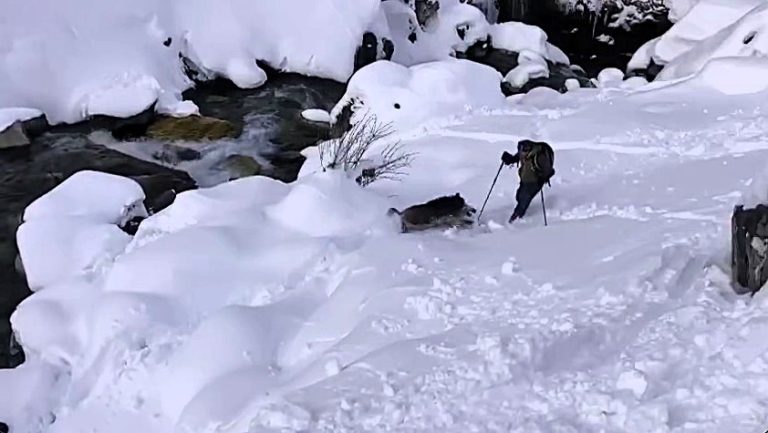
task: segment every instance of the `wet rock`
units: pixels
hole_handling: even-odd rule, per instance
[[[21,122],[17,121],[3,131],[0,131],[0,150],[9,149],[27,146],[30,144],[30,140],[24,130]]]
[[[87,120],[72,124],[64,124],[56,125],[50,128],[50,132],[58,134],[82,134],[86,135],[98,131],[103,130],[110,131],[114,138],[121,140],[126,140],[141,137],[145,135],[148,127],[156,119],[155,106],[153,105],[140,113],[126,118],[119,118],[110,116],[98,115],[93,116]]]
[[[431,27],[434,22],[437,18],[440,7],[439,0],[415,0],[415,4],[414,8],[418,22],[423,29],[427,29]]]
[[[147,135],[151,138],[168,141],[193,141],[216,140],[227,138],[236,138],[240,132],[232,123],[225,120],[203,116],[189,116],[181,118],[167,117],[160,118],[150,125],[147,130]]]
[[[22,122],[23,129],[26,135],[31,139],[38,137],[52,128],[44,114],[35,118],[29,119]]]
[[[357,49],[354,58],[354,70],[356,71],[378,60],[378,38],[373,32],[364,32],[362,39],[362,44]]]
[[[642,77],[649,81],[653,81],[658,74],[663,70],[663,66],[656,63],[651,59],[650,64],[646,68],[642,69],[636,69],[628,70],[626,74],[627,78],[638,77]]]
[[[128,176],[139,184],[144,192],[145,196],[144,206],[151,213],[157,212],[171,204],[173,200],[163,205],[159,205],[165,201],[161,198],[169,191],[178,193],[197,188],[196,183],[188,176],[178,176],[174,173],[156,173],[154,174],[133,175]]]
[[[343,134],[351,128],[351,121],[353,113],[353,107],[356,101],[350,101],[347,105],[343,106],[337,117],[334,120],[331,126],[330,134],[330,138],[339,138],[343,136]]]
[[[287,151],[294,150],[301,150],[305,148],[316,144],[321,141],[329,139],[331,135],[331,128],[330,124],[322,122],[315,122],[302,117],[301,112],[297,112],[292,116],[281,121],[279,135],[272,141],[276,144],[280,145],[282,149]]]
[[[242,178],[262,174],[263,170],[262,165],[251,156],[235,154],[227,157],[215,166],[215,168],[225,170],[230,174],[230,180]]]
[[[285,182],[292,182],[296,180],[298,173],[306,159],[299,151],[289,151],[287,152],[282,152],[266,156],[272,166],[270,169],[266,170],[264,174],[272,178]]]
[[[179,146],[171,144],[167,144],[162,146],[160,149],[152,153],[152,157],[156,160],[170,165],[177,165],[182,162],[198,160],[202,158],[202,153],[199,151],[186,146]]]

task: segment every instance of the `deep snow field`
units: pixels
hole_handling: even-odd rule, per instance
[[[743,20],[735,10],[710,27],[701,24],[724,0],[702,0],[665,36],[646,45],[632,61],[640,68],[652,60],[670,65],[657,83],[605,71],[597,89],[574,89],[564,94],[543,87],[505,99],[500,93],[501,74],[468,61],[444,60],[451,45],[423,39],[435,62],[408,67],[384,61],[355,73],[333,116],[348,102],[370,108],[397,130],[376,148],[397,140],[416,157],[402,180],[383,180],[361,189],[347,173],[321,169],[317,147],[304,150],[307,159],[297,181],[288,185],[265,177],[252,177],[180,194],[173,205],[145,220],[133,238],[116,225],[143,211],[143,190],[131,180],[98,172],[79,172],[28,207],[16,237],[32,294],[11,317],[14,330],[26,353],[26,362],[14,370],[0,370],[0,419],[15,433],[268,433],[299,432],[762,433],[768,428],[768,295],[738,296],[730,282],[730,216],[734,205],[768,199],[768,81],[762,7]],[[554,146],[556,175],[545,192],[549,225],[545,227],[538,196],[523,221],[507,226],[517,186],[515,169],[503,170],[478,228],[403,234],[386,212],[457,192],[480,209],[504,152],[524,138],[546,140]],[[171,58],[155,46],[125,60],[138,59],[135,74],[98,91],[68,86],[77,70],[64,70],[50,95],[21,91],[6,96],[9,105],[33,105],[58,120],[76,120],[93,113],[136,112],[158,97],[161,111],[195,111],[178,98],[188,83],[179,76],[151,70]],[[241,44],[219,52],[206,32],[176,37],[214,72],[256,86],[263,71],[247,60],[258,54]],[[314,60],[310,52],[298,51],[285,68],[343,78],[351,72],[351,60],[335,64],[333,52]],[[0,45],[0,54],[15,51],[13,79],[37,65],[10,44]],[[367,0],[363,13],[333,34],[366,28],[378,2]],[[84,60],[128,36],[115,34],[113,39],[79,52]],[[224,36],[262,39],[246,32],[247,13]],[[129,21],[141,29],[165,25],[140,14]],[[418,64],[425,52],[414,52],[399,61]],[[98,72],[109,78],[123,66],[118,63]],[[5,112],[8,123],[31,111]],[[195,16],[177,16],[204,28]],[[226,9],[211,24],[231,18]],[[119,104],[101,104],[134,93]],[[55,19],[53,9],[37,25]],[[356,45],[350,43],[340,50],[350,55]],[[266,28],[278,36],[284,28]]]
[[[32,287],[38,291],[19,307],[12,320],[29,360],[17,369],[0,371],[0,404],[0,416],[16,432],[286,432],[290,431],[601,432],[763,432],[768,424],[768,361],[764,296],[737,297],[728,282],[729,218],[734,203],[764,198],[768,121],[764,95],[727,96],[695,80],[632,90],[606,87],[560,94],[543,88],[512,99],[499,108],[439,119],[398,135],[408,150],[419,152],[407,177],[361,188],[341,173],[320,172],[315,148],[294,185],[257,176],[182,194],[171,207],[145,221],[133,240],[113,226],[143,194],[129,180],[83,172],[64,184],[28,208],[19,236]],[[520,224],[502,225],[513,208],[516,173],[504,171],[485,212],[486,228],[401,235],[384,213],[389,206],[401,207],[458,191],[479,208],[498,166],[499,155],[522,138],[548,139],[556,150],[557,176],[546,192],[549,226],[544,228],[538,199]],[[31,257],[42,254],[54,266],[36,267]],[[113,181],[109,200],[97,195]]]

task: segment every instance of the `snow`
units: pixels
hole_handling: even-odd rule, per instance
[[[331,119],[330,113],[324,110],[320,109],[307,109],[302,112],[302,117],[307,120],[314,122],[325,123],[330,123]]]
[[[496,48],[514,52],[531,51],[537,53],[542,57],[554,63],[570,64],[568,57],[559,49],[547,41],[548,37],[544,31],[538,27],[518,22],[507,22],[492,25],[490,29],[490,33],[492,40],[492,45]]]
[[[705,63],[714,58],[757,55],[762,52],[761,24],[764,20],[763,4],[762,0],[701,0],[692,7],[683,18],[676,22],[674,26],[662,36],[646,43],[637,51],[629,63],[628,69],[640,69],[646,67],[652,60],[659,65],[666,65],[658,79],[671,80],[693,74],[702,69]],[[754,31],[755,41],[750,42],[746,39]]]
[[[740,58],[719,58],[711,60],[704,66],[699,75],[702,82],[723,93],[731,95],[751,94],[763,92],[768,89],[768,60],[760,57],[742,57]]]
[[[696,79],[671,84],[572,90],[564,94],[544,88],[506,100],[496,95],[501,77],[458,60],[408,68],[383,61],[354,75],[349,88],[380,116],[398,121],[398,132],[390,138],[417,154],[405,178],[360,187],[342,173],[321,170],[316,147],[305,150],[307,160],[297,182],[288,184],[256,176],[180,194],[171,206],[145,220],[134,238],[85,236],[91,243],[79,248],[71,236],[113,227],[142,196],[130,180],[87,172],[77,174],[27,209],[18,240],[26,268],[39,287],[12,315],[12,324],[27,354],[27,364],[0,373],[0,401],[0,416],[16,433],[240,431],[373,432],[395,431],[496,432],[684,432],[764,431],[768,404],[765,293],[752,298],[734,295],[729,276],[730,216],[734,203],[765,199],[768,117],[764,94],[724,94]],[[503,152],[523,138],[547,140],[556,149],[557,174],[545,192],[549,226],[544,227],[538,199],[521,222],[506,226],[518,183],[514,170],[503,170],[482,217],[488,227],[401,234],[385,209],[405,207],[457,191],[476,207],[485,198]],[[465,102],[495,102],[492,110],[465,111]],[[98,251],[102,260],[84,267],[80,257]],[[414,95],[410,82],[432,82],[423,93]],[[407,114],[393,116],[392,102],[400,101]]]
[[[17,122],[29,120],[41,116],[43,113],[39,110],[27,108],[0,108],[0,133]]]
[[[331,112],[332,119],[336,119],[344,107],[351,104],[354,114],[352,123],[356,123],[368,113],[374,113],[377,119],[384,124],[391,123],[394,128],[402,131],[419,126],[431,119],[461,114],[471,110],[499,108],[504,102],[504,97],[501,91],[501,74],[490,67],[466,60],[452,59],[416,65],[409,68],[389,61],[378,61],[361,69],[350,79],[346,92]]]
[[[17,240],[28,283],[32,290],[38,290],[100,266],[124,250],[131,238],[118,227],[134,215],[147,215],[143,205],[144,193],[137,182],[122,177],[93,171],[81,171],[68,178],[49,193],[32,202],[25,210],[22,224],[17,231]]]
[[[549,77],[549,68],[547,63],[538,53],[527,51],[522,51],[518,58],[519,65],[508,72],[503,81],[507,82],[518,88],[523,87],[526,83],[532,79]]]
[[[0,22],[0,107],[29,107],[44,112],[51,123],[73,123],[97,114],[124,117],[139,113],[154,105],[158,112],[175,115],[188,115],[197,111],[191,102],[181,103],[181,93],[192,85],[183,72],[179,54],[191,59],[206,77],[224,76],[245,89],[265,83],[266,74],[255,62],[260,59],[276,69],[345,81],[352,73],[355,52],[364,33],[379,15],[380,0],[292,0],[281,2],[252,2],[245,0],[201,0],[158,2],[150,0],[105,2],[84,0],[62,4],[43,0],[6,4]]]
[[[489,34],[490,25],[481,11],[476,7],[463,3],[458,0],[441,0],[436,21],[427,29],[422,29],[418,23],[414,10],[402,1],[383,1],[381,6],[395,49],[392,61],[408,66],[422,63],[447,59],[454,56],[456,52],[464,52],[471,46],[480,41],[486,40]],[[459,27],[463,35],[458,33]]]
[[[624,72],[617,68],[607,68],[600,71],[597,77],[597,82],[600,87],[611,87],[619,85],[623,82],[624,78]]]

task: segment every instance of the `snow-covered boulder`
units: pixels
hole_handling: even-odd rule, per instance
[[[686,52],[677,56],[665,65],[658,78],[664,80],[680,78],[696,73],[703,69],[707,63],[714,59],[720,59],[730,57],[766,57],[768,53],[768,5],[764,4],[753,9],[734,23],[715,34],[701,41]],[[730,79],[737,79],[736,71],[730,74]]]
[[[760,0],[701,0],[692,7],[687,14],[662,36],[646,43],[635,53],[628,65],[628,70],[639,70],[648,68],[652,63],[665,66],[665,72],[658,78],[669,79],[690,74],[699,70],[709,58],[748,55],[754,44],[749,41],[745,44],[746,37],[760,25],[761,16],[755,8],[764,3]]]
[[[483,40],[488,38],[490,26],[482,12],[477,8],[456,0],[441,0],[439,9],[434,20],[426,30],[422,28],[413,8],[399,0],[391,0],[380,3],[394,43],[394,50],[393,61],[408,66],[420,63],[446,59],[452,57],[457,53],[465,52],[468,48]]]
[[[518,56],[518,66],[510,71],[504,78],[504,82],[509,83],[514,89],[522,89],[530,80],[540,78],[548,78],[550,73],[548,63],[538,52],[523,50]]]
[[[537,53],[542,57],[554,63],[570,64],[570,60],[560,49],[548,42],[548,37],[544,31],[538,27],[517,22],[509,22],[495,25],[490,27],[491,44],[496,48],[514,52],[520,52],[527,51]]]
[[[622,82],[624,78],[624,72],[616,68],[607,68],[602,70],[601,70],[596,79],[598,87],[618,87]]]
[[[81,171],[71,176],[51,191],[33,202],[25,210],[23,217],[24,223],[18,228],[17,242],[29,286],[33,291],[97,266],[122,251],[131,239],[119,227],[132,217],[147,215],[143,203],[145,196],[141,186],[136,182],[130,179],[94,171]]]
[[[352,112],[350,123],[354,124],[368,114],[374,114],[379,122],[390,123],[397,131],[416,127],[433,118],[452,116],[466,112],[470,108],[479,108],[484,107],[497,108],[505,102],[500,86],[502,76],[492,68],[466,60],[452,59],[413,66],[409,68],[392,62],[380,61],[361,69],[351,79],[345,94],[331,112],[334,122],[338,122],[341,114],[346,109]]]

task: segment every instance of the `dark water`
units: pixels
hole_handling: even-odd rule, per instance
[[[0,368],[14,367],[23,361],[23,354],[18,347],[11,347],[10,315],[21,300],[30,294],[24,279],[16,270],[14,264],[17,254],[15,235],[24,208],[35,199],[49,191],[59,183],[77,171],[89,169],[127,176],[152,176],[161,175],[166,187],[181,190],[189,189],[195,183],[187,173],[152,161],[146,161],[106,147],[95,142],[93,132],[114,126],[104,119],[75,125],[57,127],[32,140],[32,145],[27,148],[0,153]],[[275,174],[287,182],[294,179],[303,160],[296,152],[320,139],[326,132],[298,119],[302,110],[309,108],[330,109],[344,92],[345,84],[288,74],[272,78],[268,84],[259,89],[243,90],[223,81],[208,84],[188,92],[185,97],[196,102],[204,115],[219,117],[233,122],[245,131],[236,143],[243,149],[261,154],[275,165]],[[142,146],[141,141],[123,143],[123,147]],[[147,153],[147,159],[151,159],[151,153]]]

